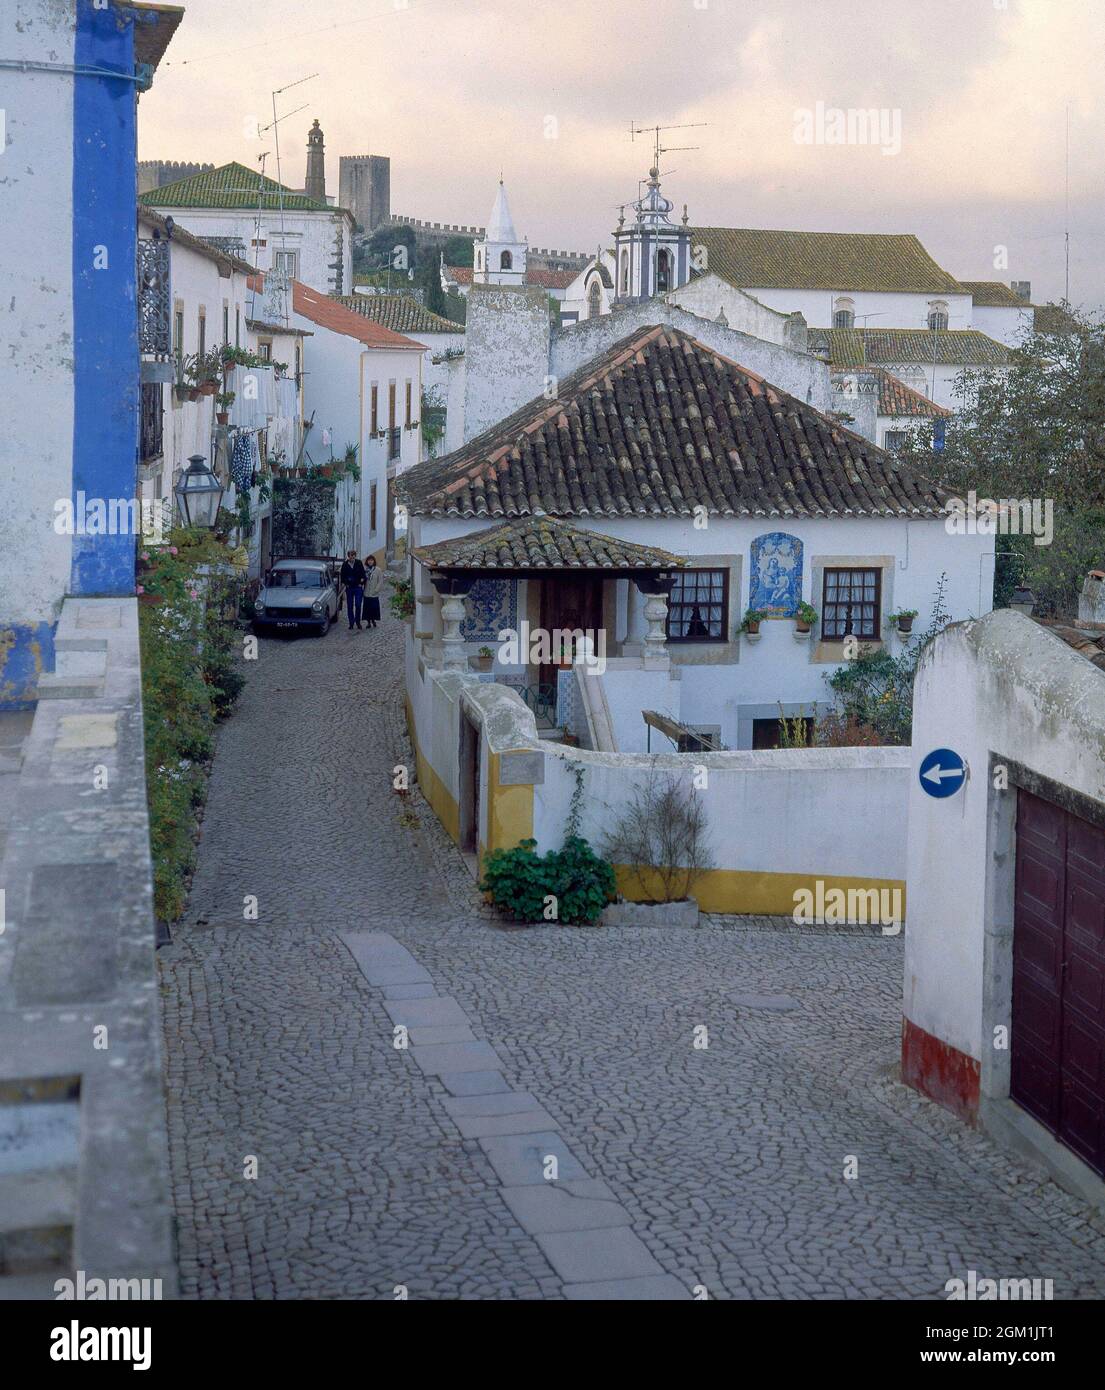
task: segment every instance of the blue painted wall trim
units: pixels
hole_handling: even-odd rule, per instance
[[[86,76],[74,78],[72,258],[75,374],[72,497],[83,491],[87,499],[130,499],[135,495],[139,405],[139,361],[136,312],[136,96],[133,81]],[[96,10],[92,0],[78,0],[74,65],[108,68],[132,77],[134,70],[134,18],[115,6]],[[134,536],[74,536],[70,590],[75,595],[134,593]]]
[[[37,701],[38,680],[43,673],[53,671],[55,666],[54,634],[56,625],[49,622],[16,624],[0,627],[0,710],[16,710],[33,708]]]

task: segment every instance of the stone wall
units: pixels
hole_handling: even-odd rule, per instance
[[[9,1200],[0,1200],[0,1297],[53,1297],[53,1281],[82,1269],[90,1279],[160,1279],[164,1298],[176,1292],[162,1072],[136,599],[68,599],[64,602],[56,638],[58,669],[40,686],[40,699],[26,740],[0,878],[6,892],[6,920],[0,911],[0,1146],[5,1158]]]

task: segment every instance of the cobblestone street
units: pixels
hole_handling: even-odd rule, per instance
[[[1105,1294],[1105,1220],[895,1081],[901,1010],[901,940],[732,919],[686,930],[506,928],[488,915],[457,853],[418,794],[404,801],[392,793],[393,767],[412,762],[401,701],[402,626],[387,619],[378,630],[349,634],[342,620],[325,639],[263,640],[235,715],[222,727],[189,909],[160,958],[172,1169],[185,1297],[394,1298],[400,1285],[414,1298],[692,1297],[697,1287],[712,1298],[942,1298],[950,1277],[1053,1278],[1056,1299]],[[552,1152],[560,1161],[555,1185],[533,1167]],[[396,1023],[410,1028],[410,1049],[392,1045]],[[709,1047],[694,1047],[698,1027],[706,1026]]]

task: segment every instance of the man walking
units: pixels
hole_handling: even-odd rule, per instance
[[[346,593],[349,630],[362,629],[361,619],[363,592],[366,575],[365,567],[357,556],[356,550],[352,549],[347,552],[347,557],[341,568],[340,579],[345,588]]]

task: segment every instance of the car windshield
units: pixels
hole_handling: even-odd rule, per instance
[[[309,569],[292,570],[288,569],[275,570],[271,575],[269,587],[274,588],[321,588],[326,587],[327,579],[324,571]]]

